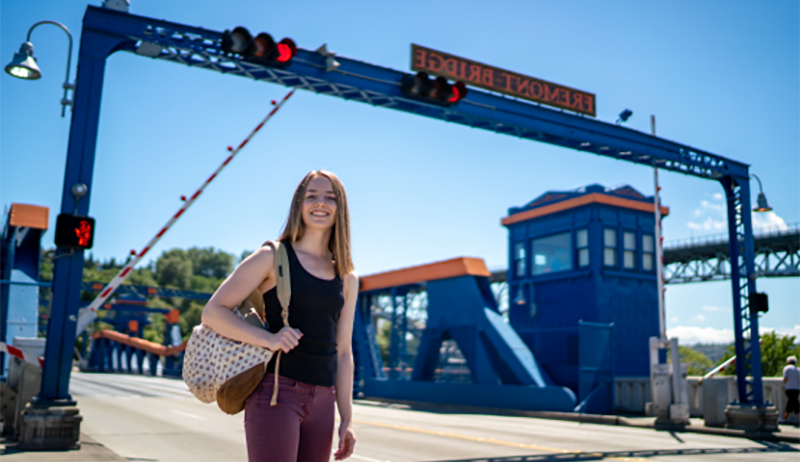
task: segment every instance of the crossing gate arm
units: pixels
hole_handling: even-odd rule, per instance
[[[406,73],[352,59],[337,56],[338,68],[328,71],[323,54],[302,48],[286,69],[273,68],[224,54],[221,49],[222,33],[205,29],[89,6],[84,19],[84,27],[106,35],[127,38],[117,49],[155,58],[306,90],[349,100],[357,101],[532,140],[709,179],[719,179],[728,175],[747,179],[747,165],[730,159],[618,125],[529,103],[471,88],[465,99],[449,108],[406,97],[400,90],[400,82]]]

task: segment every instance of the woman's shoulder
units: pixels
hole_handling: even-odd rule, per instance
[[[346,292],[354,291],[358,293],[359,285],[359,281],[358,276],[355,271],[351,271],[351,272],[345,275],[342,279],[344,288]]]

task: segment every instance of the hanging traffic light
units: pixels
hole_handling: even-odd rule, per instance
[[[291,38],[285,38],[276,43],[270,34],[263,32],[259,34],[254,38],[245,27],[240,27],[224,32],[221,45],[222,51],[231,54],[238,54],[244,58],[253,61],[272,66],[286,66],[297,53],[297,46]]]
[[[56,246],[76,249],[91,249],[93,245],[93,239],[95,232],[95,219],[88,217],[61,213],[57,218],[55,236],[55,242]]]
[[[465,97],[467,93],[466,85],[462,81],[458,81],[453,84],[449,83],[446,78],[439,76],[432,81],[427,73],[423,72],[419,72],[414,75],[405,75],[401,84],[401,90],[405,93],[420,98],[431,99],[439,103],[448,105],[456,103]]]

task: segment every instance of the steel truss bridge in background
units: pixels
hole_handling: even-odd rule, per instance
[[[537,141],[719,182],[725,192],[729,235],[744,245],[730,245],[731,270],[739,395],[742,404],[763,406],[758,319],[749,309],[749,296],[756,288],[750,209],[749,166],[743,163],[632,129],[471,88],[466,98],[451,106],[441,106],[405,95],[401,90],[401,82],[407,73],[360,61],[337,56],[338,67],[327,65],[331,54],[302,48],[286,68],[280,69],[248,61],[237,55],[226,54],[221,48],[222,32],[90,6],[84,17],[61,207],[61,213],[88,215],[103,84],[107,57],[116,52],[123,51],[151,58],[295,88],[530,140]],[[68,255],[67,249],[59,247],[54,267],[52,315],[48,333],[39,402],[53,404],[72,402],[68,392],[83,271],[83,251]],[[77,201],[70,189],[78,182],[86,185],[88,192],[85,199]],[[748,367],[753,378],[752,382],[745,379]]]
[[[716,234],[666,243],[664,249],[665,278],[666,284],[673,284],[731,279],[731,270],[729,258],[729,243],[727,234]],[[800,277],[800,223],[794,223],[784,228],[771,227],[758,230],[754,235],[755,261],[755,277]]]

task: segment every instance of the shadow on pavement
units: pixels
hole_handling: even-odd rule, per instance
[[[590,452],[563,454],[551,454],[505,457],[448,460],[439,462],[577,462],[601,460],[605,458],[643,458],[673,456],[691,456],[729,454],[754,454],[800,452],[800,449],[789,444],[759,441],[753,441],[762,445],[761,447],[727,448],[685,449],[646,450],[632,451],[602,452]]]

